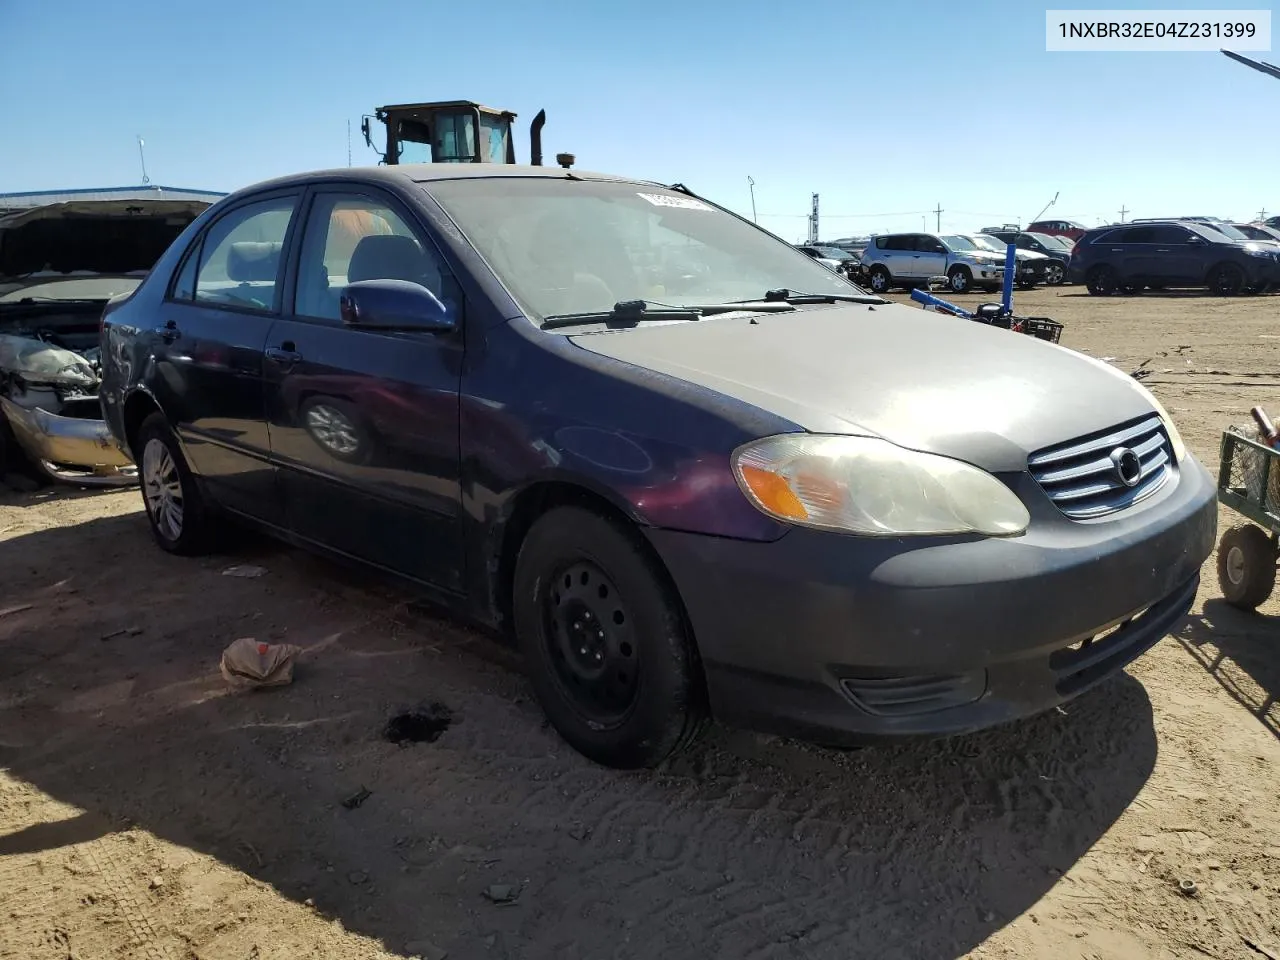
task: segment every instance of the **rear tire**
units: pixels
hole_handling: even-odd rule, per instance
[[[1086,284],[1089,294],[1097,296],[1109,296],[1115,293],[1119,286],[1119,277],[1113,267],[1103,264],[1095,267],[1090,271],[1086,279]]]
[[[892,278],[887,268],[880,265],[876,265],[871,268],[868,275],[868,280],[871,291],[878,294],[886,293],[892,285]]]
[[[179,443],[165,416],[158,412],[150,415],[139,427],[136,440],[139,451],[138,474],[147,516],[157,545],[168,552],[180,555],[196,555],[209,552],[216,542],[215,526],[198,485],[187,464]]]
[[[1265,531],[1253,524],[1241,524],[1224,531],[1218,546],[1217,569],[1220,588],[1226,602],[1242,610],[1253,611],[1270,597],[1275,587],[1277,557],[1276,548]]]
[[[702,717],[694,646],[678,601],[661,570],[624,529],[599,515],[578,507],[558,507],[536,520],[517,556],[512,603],[516,633],[534,687],[548,720],[566,742],[594,762],[621,769],[652,767],[690,743],[700,729]]]

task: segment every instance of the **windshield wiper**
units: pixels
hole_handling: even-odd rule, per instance
[[[107,298],[86,298],[82,297],[72,298],[67,298],[45,297],[35,296],[37,297],[23,297],[19,299],[4,301],[8,303],[27,304],[74,303],[105,303]]]
[[[891,302],[883,298],[874,295],[862,294],[855,295],[849,294],[809,293],[793,291],[786,288],[780,288],[767,291],[764,297],[765,302],[796,304],[827,303],[845,302],[877,305]]]
[[[610,311],[596,311],[548,316],[542,321],[541,329],[552,329],[600,321],[624,325],[631,325],[648,320],[681,320],[696,321],[705,316],[735,312],[785,312],[795,309],[792,305],[783,301],[768,302],[756,301],[744,301],[740,303],[726,303],[683,305],[666,304],[656,301],[632,300],[617,302]]]

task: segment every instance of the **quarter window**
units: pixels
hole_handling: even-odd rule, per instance
[[[296,204],[296,197],[283,197],[245,205],[224,216],[210,228],[203,241],[194,287],[194,299],[198,302],[265,311],[273,310],[282,262],[284,243]],[[181,277],[175,295],[180,295]]]

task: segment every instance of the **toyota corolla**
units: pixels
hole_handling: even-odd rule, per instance
[[[1214,486],[1150,391],[1112,366],[1028,336],[902,306],[869,294],[759,227],[683,188],[558,168],[441,164],[324,171],[259,183],[219,201],[185,231],[131,296],[108,306],[102,329],[103,403],[112,431],[137,462],[147,515],[160,548],[182,555],[210,549],[230,517],[310,549],[384,570],[517,642],[546,715],[565,740],[596,761],[622,767],[654,765],[688,742],[705,717],[836,745],[884,737],[956,734],[1041,712],[1099,683],[1161,639],[1189,609],[1216,532]]]

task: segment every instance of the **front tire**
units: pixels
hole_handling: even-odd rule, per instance
[[[965,293],[969,291],[972,285],[972,275],[968,268],[963,266],[955,266],[948,272],[948,284],[949,288],[952,293]]]
[[[1242,292],[1246,285],[1246,279],[1244,271],[1238,264],[1228,262],[1217,265],[1210,272],[1207,279],[1208,285],[1212,292],[1220,296],[1235,296]]]
[[[1045,275],[1045,281],[1046,285],[1051,286],[1061,285],[1065,279],[1065,271],[1062,265],[1056,262],[1053,262],[1046,266]]]
[[[194,477],[191,473],[176,437],[163,414],[158,412],[149,416],[141,425],[136,437],[139,454],[138,474],[147,516],[156,542],[163,550],[180,555],[196,555],[209,552],[215,541],[215,530],[211,516]]]
[[[577,507],[559,507],[537,519],[523,543],[516,562],[512,602],[516,634],[532,683],[548,720],[564,740],[589,759],[607,766],[625,769],[652,767],[688,744],[698,732],[702,716],[693,643],[676,596],[657,565],[621,527],[599,515]]]
[[[1241,524],[1224,531],[1218,546],[1217,569],[1220,587],[1226,602],[1242,610],[1253,611],[1270,597],[1275,587],[1277,557],[1276,548],[1265,531],[1252,524]]]

